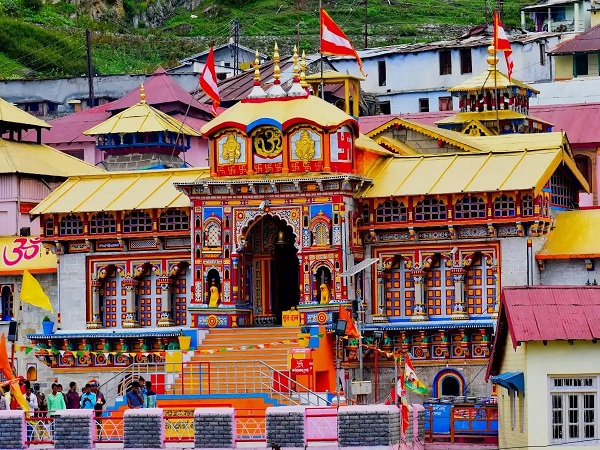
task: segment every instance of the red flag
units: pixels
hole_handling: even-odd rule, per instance
[[[350,56],[356,58],[361,73],[365,76],[367,75],[363,72],[362,62],[355,49],[345,34],[331,18],[322,7],[320,10],[320,31],[321,53],[323,54],[337,56]]]
[[[494,12],[494,47],[496,52],[503,51],[505,55],[506,65],[507,63],[508,77],[509,81],[511,80],[514,64],[512,57],[512,49],[509,41],[503,28],[501,23],[497,12]]]
[[[217,116],[217,109],[220,104],[219,88],[218,88],[213,48],[211,45],[199,82],[200,86],[207,95],[211,98],[213,103],[212,108],[213,115]]]
[[[360,334],[357,329],[353,321],[351,316],[345,308],[340,304],[339,307],[339,320],[345,320],[346,322],[345,334],[351,338],[359,338]]]

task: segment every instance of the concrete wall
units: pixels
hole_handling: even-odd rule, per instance
[[[592,260],[594,263],[593,270],[589,271],[587,270],[583,259],[573,259],[547,260],[544,262],[545,268],[540,273],[540,284],[545,285],[585,285],[588,281],[593,284],[594,280],[600,283],[600,259],[597,258]]]
[[[94,442],[96,435],[96,430],[95,421],[93,420],[94,410],[88,409],[68,409],[57,411],[54,417],[54,449],[90,449],[94,447]]]
[[[25,447],[24,443],[26,439],[25,412],[18,410],[13,411],[9,410],[0,410],[0,448],[3,450],[21,450]]]
[[[60,256],[59,274],[58,272],[60,288],[59,295],[60,308],[62,321],[62,329],[67,330],[86,330],[86,268],[86,254],[66,254]]]

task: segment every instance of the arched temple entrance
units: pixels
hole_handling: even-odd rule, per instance
[[[299,262],[295,245],[296,239],[291,227],[283,220],[270,215],[266,215],[251,225],[245,237],[245,245],[241,255],[243,263],[243,273],[246,279],[246,298],[253,309],[254,325],[265,325],[281,323],[281,312],[298,305],[300,297],[299,280]]]

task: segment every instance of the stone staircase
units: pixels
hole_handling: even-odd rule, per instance
[[[287,371],[289,350],[300,346],[296,343],[270,345],[266,348],[256,348],[222,351],[220,349],[245,346],[253,346],[297,339],[300,332],[300,327],[271,327],[261,328],[211,329],[199,345],[200,350],[215,350],[215,353],[195,352],[182,368],[182,373],[178,375],[168,393],[177,394],[219,394],[272,393],[273,379],[278,377],[270,368],[276,371]]]

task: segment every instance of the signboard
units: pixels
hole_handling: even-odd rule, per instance
[[[296,327],[300,326],[300,315],[299,311],[295,310],[290,310],[286,311],[282,311],[282,326],[287,327]]]
[[[39,237],[4,237],[0,239],[0,275],[21,275],[25,269],[32,273],[56,272],[57,268],[57,262],[56,255],[44,248],[40,241]]]
[[[291,373],[295,375],[312,375],[313,373],[314,363],[312,359],[299,359],[291,358]]]

